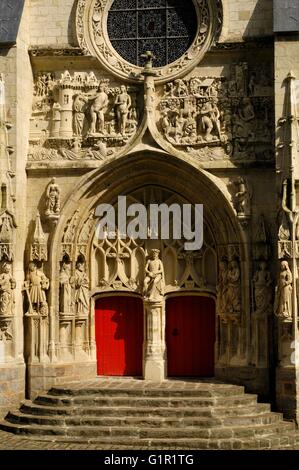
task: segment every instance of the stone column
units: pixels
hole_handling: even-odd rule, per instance
[[[166,355],[165,332],[165,300],[153,300],[145,299],[144,304],[145,332],[144,343],[144,379],[159,382],[163,381],[166,377]]]

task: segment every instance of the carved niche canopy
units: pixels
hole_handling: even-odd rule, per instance
[[[79,0],[76,15],[76,28],[79,45],[85,54],[96,56],[104,67],[122,79],[140,79],[142,68],[139,63],[139,56],[150,49],[157,57],[157,81],[164,82],[186,73],[199,63],[209,48],[219,35],[222,24],[222,0],[189,0],[183,4],[184,9],[178,8],[177,2],[168,0],[131,0],[125,2],[121,0]],[[195,12],[197,21],[190,20]],[[184,15],[188,17],[188,23],[184,20]],[[150,13],[150,20],[145,17]],[[180,51],[175,44],[180,45]]]

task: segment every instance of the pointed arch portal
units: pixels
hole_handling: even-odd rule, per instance
[[[66,202],[51,243],[52,284],[50,303],[52,312],[57,311],[59,300],[59,272],[63,263],[68,263],[75,279],[88,281],[90,286],[88,311],[81,308],[79,313],[59,312],[59,324],[56,316],[51,314],[50,334],[57,345],[58,361],[94,363],[100,375],[139,375],[152,380],[162,380],[168,375],[187,376],[212,376],[216,365],[238,360],[247,361],[248,349],[248,322],[249,308],[247,300],[246,279],[248,275],[245,270],[247,256],[245,237],[230,201],[230,196],[214,176],[166,153],[142,151],[119,159],[85,176]],[[123,238],[117,234],[115,238],[101,240],[96,237],[96,209],[99,204],[111,204],[117,210],[118,196],[126,196],[128,204],[142,203],[145,207],[151,204],[204,204],[204,241],[202,249],[188,252],[184,248],[184,240],[167,239],[141,240]],[[217,293],[218,264],[221,259],[232,260],[239,270],[239,286],[234,290],[234,295],[240,296],[242,305],[239,318],[224,325],[216,315],[215,304]],[[164,267],[165,289],[160,299],[147,299],[144,293],[145,266],[151,249],[159,250],[159,255]],[[233,350],[228,350],[229,338],[235,338],[231,342]],[[172,335],[177,328],[180,335]]]

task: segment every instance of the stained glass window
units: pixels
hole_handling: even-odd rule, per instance
[[[111,42],[115,50],[125,59],[132,64],[142,66],[144,62],[140,57],[144,52],[150,50],[155,56],[154,66],[159,67],[172,63],[183,55],[191,45],[196,35],[197,29],[197,17],[195,7],[191,0],[114,0],[108,14],[108,34]]]

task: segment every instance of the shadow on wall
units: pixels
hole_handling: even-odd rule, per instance
[[[68,42],[71,46],[76,47],[79,45],[77,40],[76,33],[76,15],[77,5],[77,1],[73,4],[72,8],[71,13],[69,17],[68,26]]]
[[[238,12],[239,16],[239,20],[245,20],[249,19],[248,24],[243,35],[243,39],[252,39],[257,37],[261,37],[270,36],[273,34],[273,0],[257,0],[256,5],[252,13],[250,11],[246,11],[246,4],[244,1],[244,8],[242,11]]]

